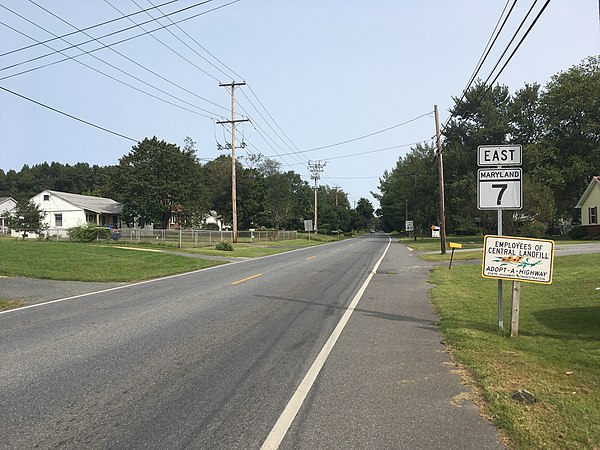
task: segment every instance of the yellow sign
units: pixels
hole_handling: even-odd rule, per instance
[[[449,248],[455,249],[459,249],[462,248],[462,244],[461,243],[457,243],[449,242]]]

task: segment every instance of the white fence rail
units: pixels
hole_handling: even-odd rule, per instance
[[[114,234],[112,238],[125,243],[155,243],[168,244],[180,247],[200,247],[213,246],[220,242],[232,242],[234,234],[230,231],[206,230],[181,230],[125,228],[118,231],[118,235]],[[257,231],[238,231],[238,243],[263,243],[294,239],[298,238],[298,231],[255,230]],[[50,228],[43,231],[43,236],[49,240],[61,241],[69,240],[68,230],[63,228]],[[28,238],[39,238],[36,234],[30,233]]]
[[[183,230],[147,229],[123,229],[119,240],[124,242],[139,243],[144,242],[148,243],[155,242],[175,244],[180,247],[196,247],[211,246],[215,245],[219,242],[232,242],[234,234],[230,231],[206,230]],[[264,231],[238,231],[238,242],[243,243],[253,243],[274,242],[284,240],[297,239],[297,231],[279,231],[268,230]]]

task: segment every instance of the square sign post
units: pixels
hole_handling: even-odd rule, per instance
[[[478,169],[478,183],[477,187],[478,209],[483,210],[497,209],[498,224],[497,231],[498,235],[502,236],[502,210],[516,210],[522,208],[522,187],[521,183],[522,173],[520,167],[522,163],[522,145],[484,145],[478,146],[478,166],[483,168]],[[498,279],[498,328],[503,330],[502,287],[502,280]]]
[[[310,231],[313,231],[313,221],[311,220],[304,220],[304,228],[307,233],[308,231],[309,244],[310,242]]]

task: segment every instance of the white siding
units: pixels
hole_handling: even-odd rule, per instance
[[[44,191],[33,197],[32,201],[40,207],[46,214],[43,222],[51,228],[57,228],[56,221],[56,214],[62,214],[62,226],[58,228],[64,228],[66,229],[87,223],[84,210],[46,191]],[[48,196],[48,200],[44,200],[44,196]]]

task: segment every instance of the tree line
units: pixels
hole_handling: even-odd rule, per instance
[[[489,88],[479,81],[459,98],[454,98],[455,103],[450,111],[451,117],[443,131],[443,152],[446,210],[446,225],[448,232],[469,234],[493,231],[496,223],[496,211],[480,211],[477,207],[477,146],[482,145],[521,144],[523,159],[523,209],[504,213],[504,234],[520,234],[532,236],[563,233],[579,221],[578,212],[574,207],[593,176],[600,174],[600,57],[593,55],[574,67],[556,74],[543,88],[538,83],[528,84],[511,94],[506,86],[498,85]],[[380,178],[378,199],[381,203],[381,226],[387,230],[403,230],[405,220],[414,220],[416,230],[426,231],[430,226],[439,224],[439,199],[437,152],[433,144],[424,143],[414,147]]]
[[[12,197],[20,203],[26,203],[32,197],[45,189],[110,198],[123,204],[123,217],[126,223],[142,226],[150,224],[162,228],[167,228],[174,215],[179,225],[185,228],[200,228],[208,214],[215,214],[225,224],[232,223],[231,185],[232,160],[230,156],[221,156],[202,165],[197,156],[196,143],[190,138],[185,139],[183,148],[153,137],[142,140],[120,159],[118,165],[106,166],[90,165],[82,162],[72,165],[55,162],[24,166],[20,171],[10,170],[6,172],[0,169],[0,196]],[[312,219],[314,214],[314,189],[294,171],[282,171],[278,162],[258,153],[249,155],[236,163],[237,209],[239,229],[258,228],[303,230],[305,219]],[[347,194],[340,189],[324,185],[318,187],[318,225],[320,233],[349,232],[374,227],[374,208],[369,200],[361,198],[355,208],[351,208]]]

